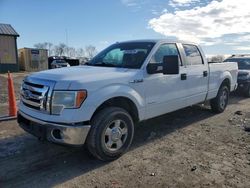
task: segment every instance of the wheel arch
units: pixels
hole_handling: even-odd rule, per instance
[[[232,91],[231,85],[232,83],[232,78],[233,80],[232,76],[229,71],[225,71],[222,75],[220,81],[221,79],[221,82],[219,86],[219,89],[222,85],[226,85],[228,88],[230,93],[230,91]]]
[[[92,120],[95,115],[99,112],[106,107],[111,107],[111,106],[115,107],[119,107],[125,109],[131,116],[134,122],[138,122],[140,120],[139,113],[138,109],[136,105],[132,100],[127,97],[121,96],[116,96],[118,97],[113,97],[109,99],[108,99],[98,106],[92,116],[91,119]]]
[[[224,79],[221,84],[220,87],[225,85],[226,86],[228,87],[230,93],[231,87],[231,82],[229,78],[228,77]]]

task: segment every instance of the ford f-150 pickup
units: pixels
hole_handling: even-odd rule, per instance
[[[139,40],[137,41],[118,42],[105,49],[83,66],[64,68],[33,73],[24,79],[21,89],[21,97],[18,114],[18,123],[23,129],[39,138],[48,140],[57,143],[81,146],[85,144],[92,155],[102,160],[114,160],[123,154],[129,147],[133,139],[135,123],[189,106],[209,100],[213,111],[219,113],[224,111],[228,103],[229,93],[237,88],[237,63],[220,63],[208,64],[203,52],[199,45],[182,42],[171,42],[164,40]]]

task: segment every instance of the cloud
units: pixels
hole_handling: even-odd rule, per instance
[[[250,42],[250,34],[245,35],[241,36],[240,36],[238,40],[241,42]]]
[[[125,5],[129,7],[137,6],[137,4],[136,0],[121,0],[121,2]]]
[[[248,46],[237,46],[233,49],[237,50],[242,51],[250,51],[250,47]]]
[[[179,7],[187,7],[191,6],[191,5],[196,3],[201,1],[199,0],[170,0],[169,3],[170,6],[174,8]]]
[[[207,6],[193,8],[189,10],[181,10],[170,13],[168,12],[163,14],[159,17],[151,19],[148,24],[150,28],[159,33],[168,37],[175,37],[180,40],[186,40],[206,44],[218,41],[222,36],[230,34],[243,34],[249,36],[250,32],[250,13],[249,9],[250,5],[250,1],[242,0],[223,0],[221,1],[213,1],[206,5]]]

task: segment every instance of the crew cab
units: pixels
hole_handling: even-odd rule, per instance
[[[22,85],[18,116],[18,123],[23,129],[39,138],[48,140],[57,143],[81,146],[85,144],[90,152],[96,157],[102,160],[114,160],[123,154],[130,147],[134,134],[134,124],[166,113],[209,100],[213,111],[219,113],[223,112],[227,106],[230,92],[235,90],[237,86],[237,74],[238,70],[237,63],[220,63],[208,64],[204,54],[200,46],[193,43],[179,42],[170,42],[166,40],[140,40],[136,41],[118,42],[105,49],[83,66],[56,69],[33,73],[25,78]]]
[[[237,90],[241,93],[245,95],[246,97],[250,97],[250,54],[243,54],[239,55],[233,55],[225,60],[223,61],[226,62],[237,62],[238,64],[239,71],[238,74],[238,86]]]

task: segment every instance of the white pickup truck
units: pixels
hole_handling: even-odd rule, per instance
[[[229,93],[237,88],[237,63],[229,63],[208,64],[202,50],[198,45],[191,43],[171,42],[164,40],[140,40],[116,43],[101,52],[85,65],[81,66],[44,71],[31,74],[24,79],[21,89],[21,97],[18,115],[18,123],[23,129],[39,138],[48,140],[57,143],[81,146],[85,144],[90,152],[96,157],[102,160],[114,160],[123,154],[129,147],[133,139],[135,123],[189,106],[210,100],[212,111],[219,113],[224,111],[228,103]]]

